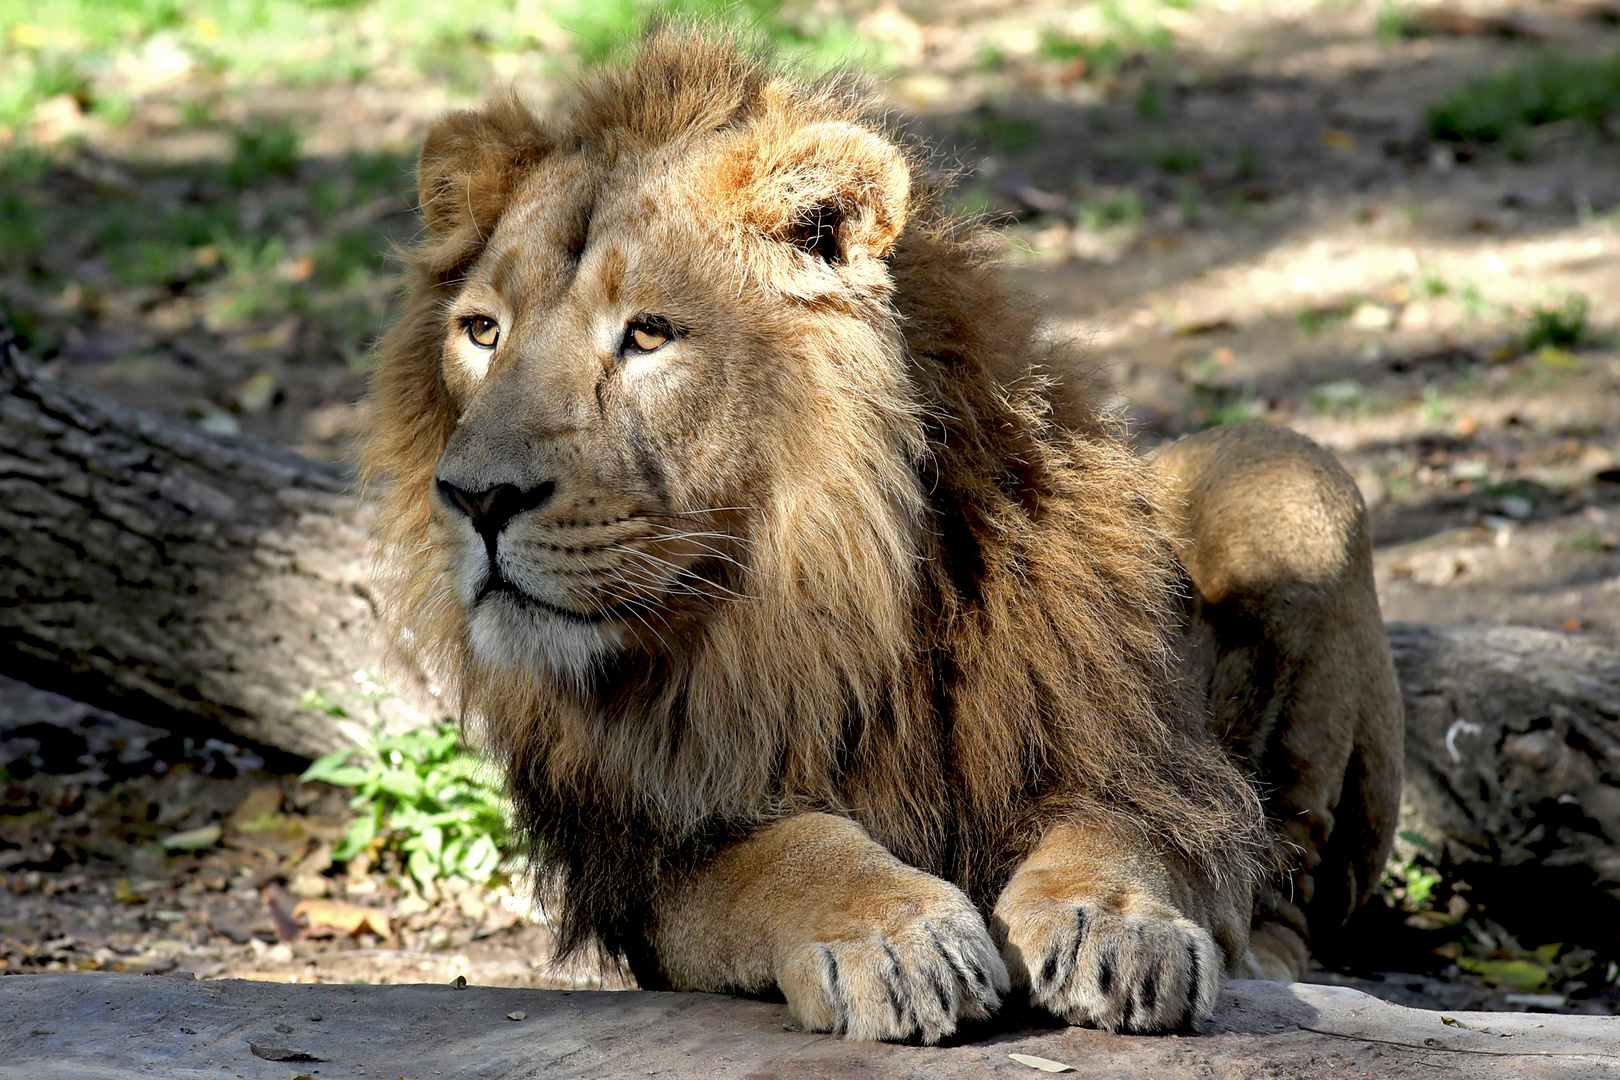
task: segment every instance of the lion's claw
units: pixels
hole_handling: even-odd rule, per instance
[[[963,900],[962,911],[917,917],[892,931],[802,945],[792,954],[780,983],[792,1011],[807,1030],[833,1032],[853,1039],[934,1042],[954,1032],[962,1021],[988,1018],[1000,1005],[1001,995],[1008,989],[1008,972],[979,915]]]
[[[1009,961],[1026,975],[1032,1002],[1071,1023],[1127,1033],[1157,1033],[1190,1028],[1212,1015],[1222,968],[1220,951],[1209,932],[1181,916],[1159,912],[1130,915],[1093,903],[1049,903],[1023,913],[1006,929]]]

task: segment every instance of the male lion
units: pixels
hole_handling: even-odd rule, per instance
[[[1184,1029],[1210,1016],[1223,970],[1288,977],[1370,891],[1385,857],[1398,791],[1399,704],[1374,593],[1364,507],[1346,474],[1304,438],[1262,425],[1222,429],[1175,445],[1152,468],[1136,460],[1095,405],[1095,383],[1001,283],[985,229],[950,215],[944,196],[845,81],[801,82],[715,33],[674,25],[653,33],[625,65],[593,74],[555,115],[539,118],[508,97],[440,121],[427,138],[417,175],[427,236],[411,250],[409,302],[381,347],[366,471],[385,488],[379,517],[390,610],[409,646],[454,679],[462,701],[507,772],[519,823],[562,905],[561,949],[597,942],[648,987],[781,994],[806,1029],[932,1043],[994,1010],[1013,985],[1066,1021],[1137,1033]]]

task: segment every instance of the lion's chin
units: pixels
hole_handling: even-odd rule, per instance
[[[612,625],[570,618],[504,593],[492,593],[477,601],[468,622],[471,649],[479,659],[494,667],[544,671],[575,680],[581,680],[620,644]]]

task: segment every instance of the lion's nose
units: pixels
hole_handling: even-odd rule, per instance
[[[523,512],[541,507],[555,492],[555,483],[549,480],[525,491],[512,484],[499,484],[479,492],[470,492],[442,478],[436,483],[441,496],[449,506],[465,514],[477,532],[491,542],[514,516]]]

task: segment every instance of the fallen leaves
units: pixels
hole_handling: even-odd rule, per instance
[[[306,919],[309,929],[305,936],[313,936],[312,932],[320,928],[330,928],[353,936],[368,930],[383,939],[391,935],[388,915],[380,910],[339,901],[316,899],[304,899],[291,910],[294,918],[302,917]]]
[[[1018,1053],[1010,1053],[1009,1058],[1015,1062],[1044,1072],[1055,1073],[1075,1071],[1073,1066],[1042,1057]]]

